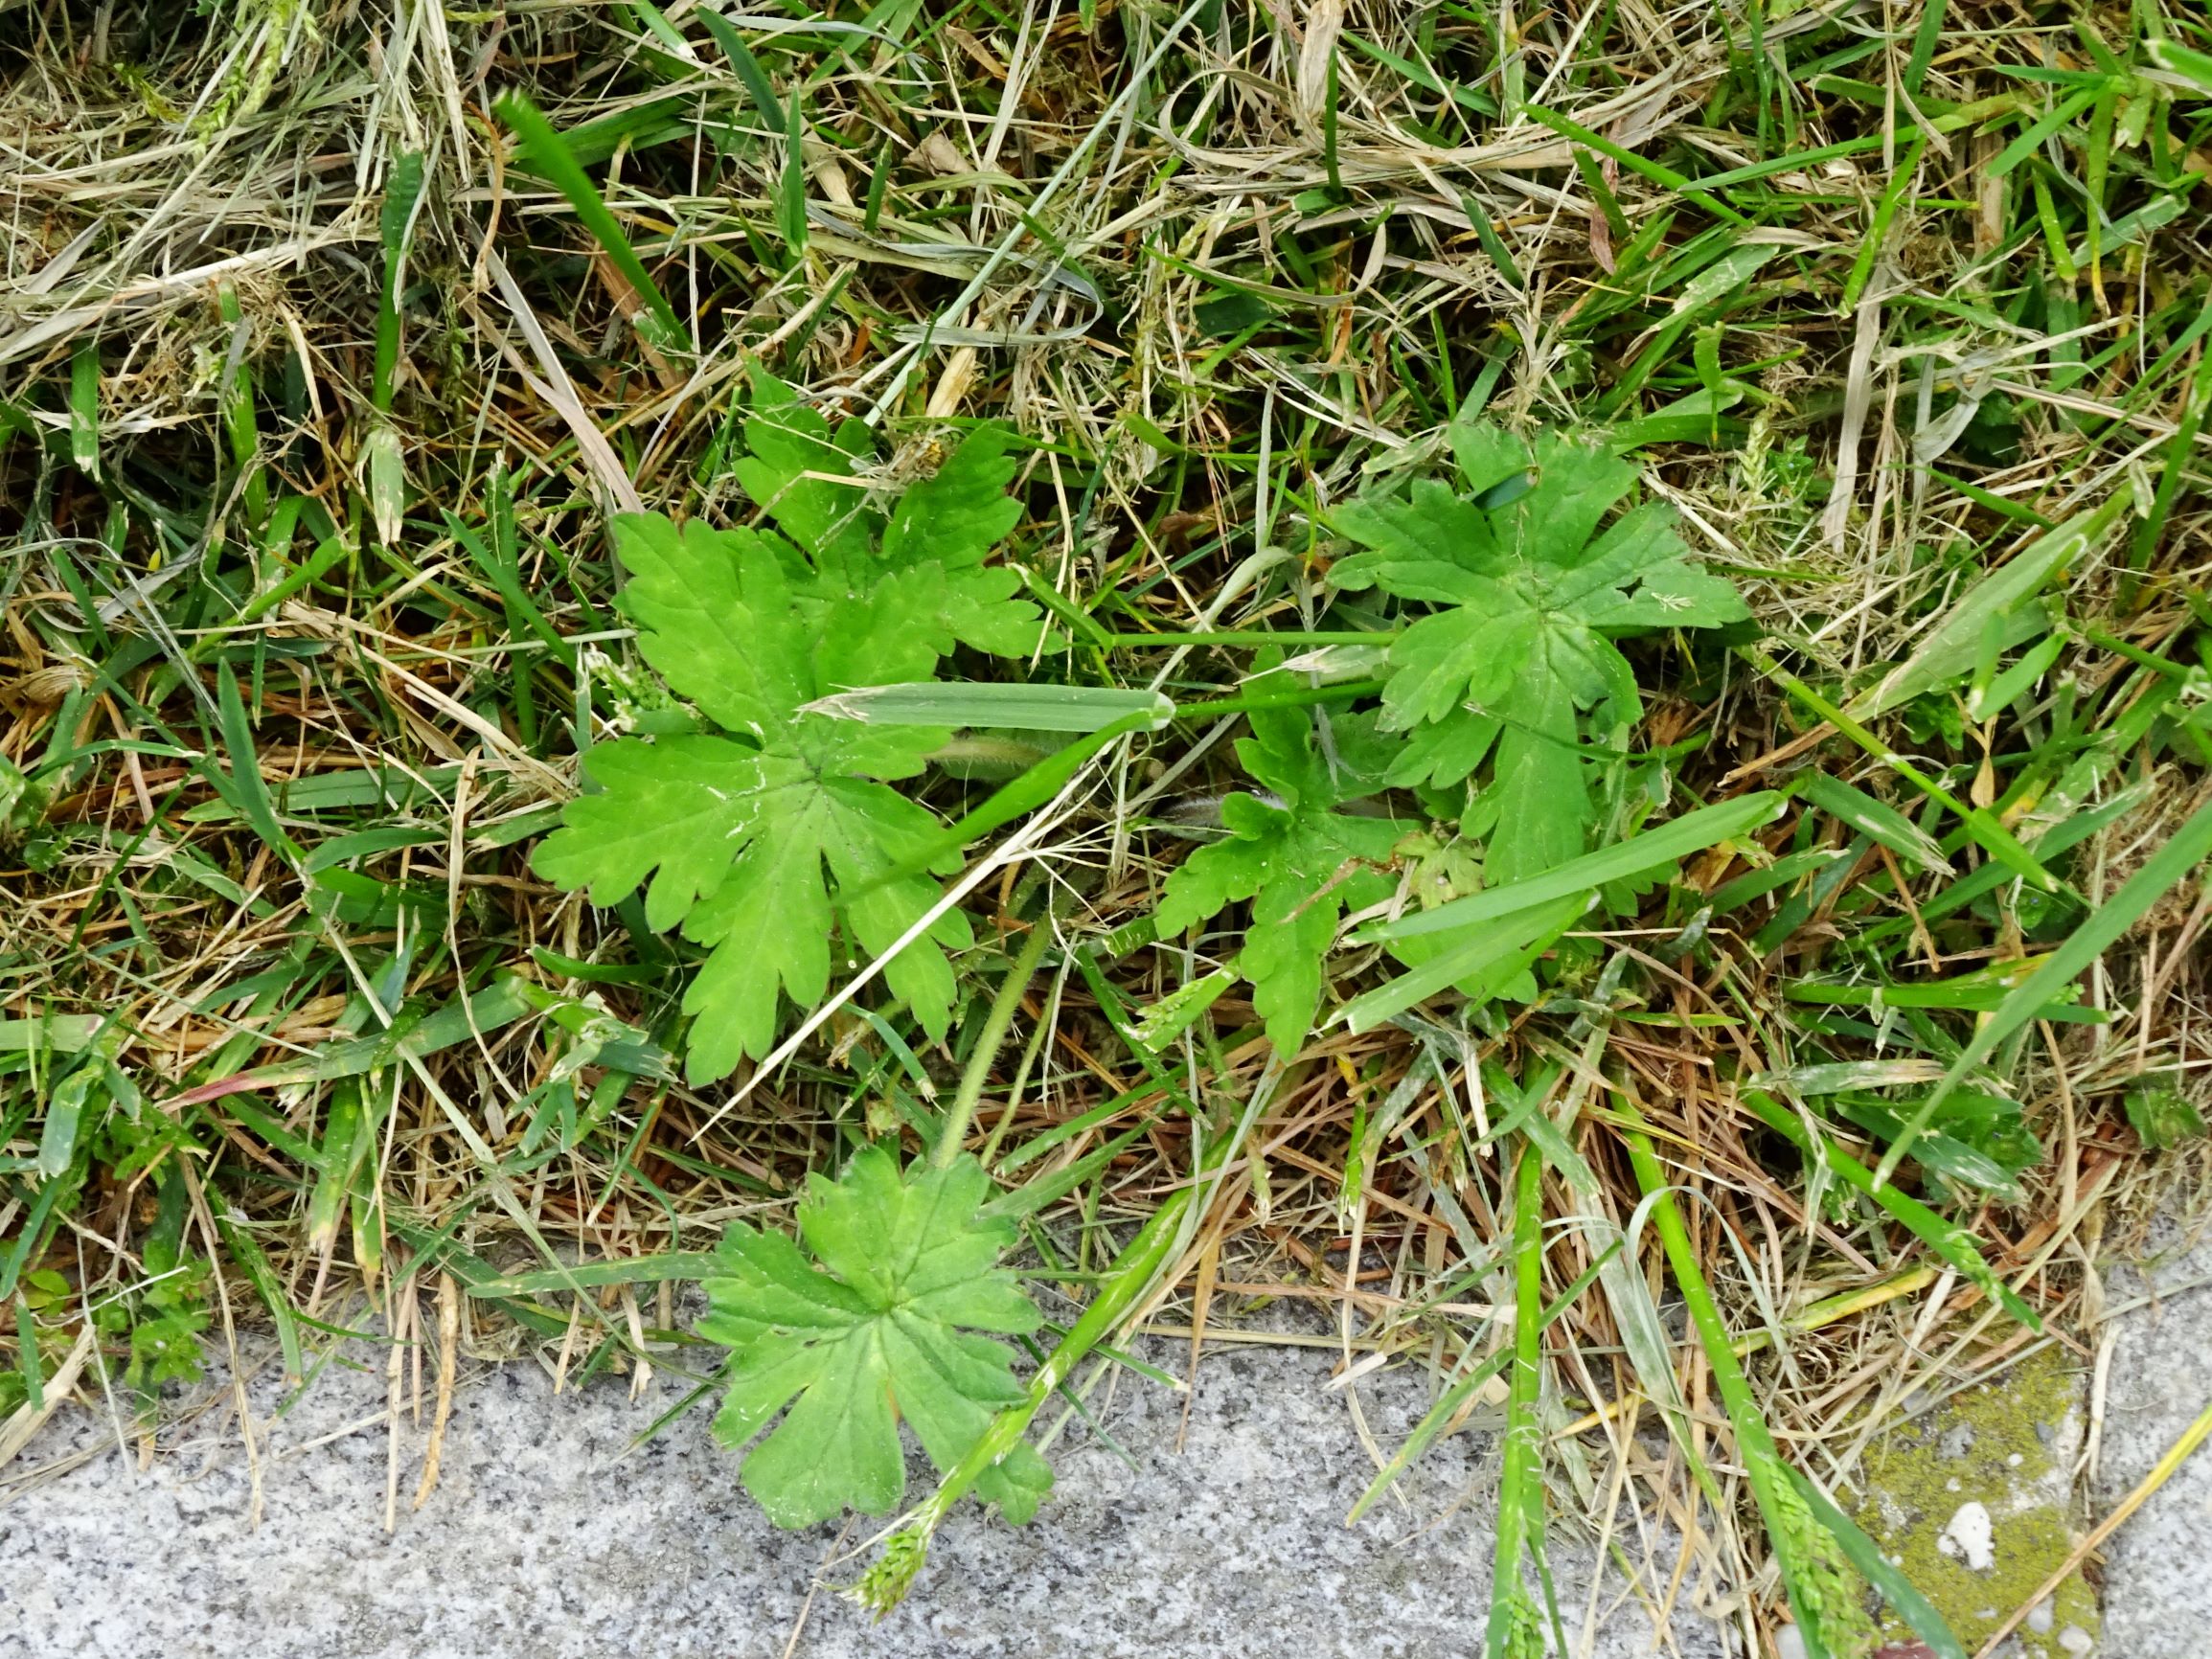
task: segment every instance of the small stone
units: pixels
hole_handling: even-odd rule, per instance
[[[1979,1501],[1971,1501],[1958,1508],[1937,1540],[1938,1549],[1949,1557],[1961,1558],[1970,1570],[1985,1573],[1995,1565],[1993,1523],[1988,1509]]]
[[[1794,1625],[1782,1625],[1775,1630],[1775,1643],[1778,1659],[1806,1659],[1807,1652],[1801,1633]]]
[[[2018,1467],[2024,1462],[2022,1454],[2015,1452],[2007,1457],[2008,1466]]]
[[[1946,1481],[1946,1490],[1953,1492],[1957,1492],[1963,1489],[1960,1481],[1954,1476]]]
[[[2057,1639],[2058,1645],[2078,1659],[2084,1659],[2094,1650],[2096,1645],[2094,1639],[2079,1625],[2070,1624],[2059,1632]]]
[[[2027,1615],[2025,1622],[2028,1628],[2038,1634],[2048,1634],[2053,1628],[2055,1617],[2051,1602],[2047,1600],[2036,1604]]]

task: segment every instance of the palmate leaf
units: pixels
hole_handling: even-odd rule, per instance
[[[709,952],[683,1003],[693,1018],[686,1075],[703,1083],[772,1050],[782,996],[808,1007],[826,994],[839,938],[852,953],[885,954],[942,895],[925,874],[940,834],[934,817],[886,784],[917,774],[946,731],[840,720],[809,709],[822,698],[875,686],[930,682],[939,659],[961,644],[1005,653],[1036,647],[1039,613],[1018,599],[1019,574],[986,562],[1021,511],[1005,489],[1015,471],[1003,431],[985,426],[880,511],[881,482],[865,474],[874,436],[856,420],[835,428],[774,379],[759,375],[744,432],[752,452],[731,463],[741,483],[781,531],[719,531],[638,513],[615,521],[616,548],[629,578],[621,597],[646,661],[724,735],[615,740],[588,753],[583,771],[597,791],[575,800],[533,861],[541,875],[609,905],[643,887],[649,925],[681,930]],[[971,943],[966,919],[951,911],[885,964],[885,980],[933,1039],[944,1036],[956,988],[946,951]]]
[[[928,573],[933,579],[914,595],[936,628],[931,638],[938,654],[948,654],[956,642],[1009,656],[1033,650],[1039,642],[1039,612],[1015,596],[1022,585],[1016,571],[984,562],[1020,519],[1020,505],[1006,490],[1016,470],[1003,427],[986,426],[972,431],[933,473],[902,490],[887,516],[872,506],[872,488],[860,466],[873,454],[874,433],[857,420],[834,427],[774,379],[759,375],[745,435],[751,454],[732,465],[742,486],[810,559],[809,595],[833,605],[872,590],[883,577],[897,573]]]
[[[881,1514],[897,1507],[906,1488],[901,1419],[942,1473],[973,1446],[998,1408],[1021,1399],[1004,1345],[970,1332],[1024,1333],[1038,1329],[1040,1317],[1014,1278],[995,1263],[1016,1236],[1013,1223],[978,1215],[991,1182],[975,1160],[964,1154],[945,1169],[901,1168],[891,1151],[873,1146],[856,1154],[834,1184],[813,1174],[797,1216],[806,1250],[785,1236],[736,1224],[727,1231],[705,1286],[712,1308],[698,1329],[735,1352],[727,1394],[714,1427],[725,1444],[741,1449],[782,1414],[782,1420],[744,1459],[742,1484],[778,1526],[806,1527],[850,1508]],[[1024,1443],[985,1473],[977,1489],[1016,1522],[1029,1519],[1051,1484],[1050,1467]]]
[[[1576,745],[1576,699],[1568,678],[1556,664],[1562,642],[1546,638],[1527,665],[1523,676],[1496,707],[1503,722],[1493,767],[1493,785],[1499,799],[1499,817],[1485,854],[1485,875],[1492,883],[1509,882],[1560,865],[1583,852],[1593,809]]]
[[[1234,966],[1254,986],[1254,1003],[1276,1053],[1288,1058],[1302,1047],[1314,1023],[1324,986],[1322,964],[1334,940],[1341,914],[1386,898],[1394,883],[1379,870],[1409,825],[1336,812],[1334,807],[1378,791],[1380,767],[1357,716],[1335,721],[1336,763],[1315,750],[1311,713],[1303,707],[1251,710],[1252,737],[1238,741],[1237,754],[1244,770],[1282,805],[1252,793],[1232,794],[1221,806],[1227,838],[1199,849],[1171,875],[1157,917],[1159,934],[1168,938],[1210,918],[1236,901],[1251,899],[1251,924]]]
[[[1586,717],[1609,735],[1627,730],[1642,713],[1634,678],[1612,637],[1661,628],[1718,626],[1748,615],[1732,584],[1692,564],[1664,505],[1632,507],[1599,534],[1603,519],[1636,485],[1637,468],[1596,446],[1548,432],[1531,444],[1494,426],[1472,422],[1450,434],[1467,493],[1424,479],[1405,496],[1373,494],[1339,510],[1340,528],[1367,550],[1336,563],[1332,580],[1346,589],[1375,588],[1439,608],[1411,622],[1393,646],[1382,726],[1409,736],[1383,781],[1388,786],[1457,784],[1489,761],[1498,816],[1486,852],[1486,873],[1493,881],[1520,879],[1582,852],[1594,810],[1578,742]]]
[[[810,553],[817,568],[842,579],[850,572],[859,580],[881,531],[882,515],[873,505],[858,465],[874,451],[874,433],[856,418],[843,420],[834,429],[789,388],[755,369],[752,412],[742,425],[749,454],[734,461],[731,467],[752,500],[766,511],[786,535]]]
[[[882,782],[915,775],[946,734],[940,729],[874,727],[801,713],[803,705],[834,689],[925,677],[936,665],[927,603],[944,578],[931,568],[895,573],[837,608],[808,607],[787,574],[799,557],[765,534],[674,526],[657,515],[626,515],[614,525],[618,550],[631,576],[622,595],[648,663],[731,736],[629,739],[594,747],[583,765],[601,792],[577,798],[532,861],[540,875],[609,905],[645,884],[647,921],[657,929],[675,926],[711,952],[683,1002],[693,1018],[686,1075],[708,1082],[773,1046],[781,991],[802,1007],[818,1002],[829,987],[833,923],[870,954],[887,950],[940,895],[926,875],[884,881],[937,832],[934,817]],[[933,1037],[945,1034],[956,986],[944,949],[970,943],[966,920],[953,911],[889,963],[885,978]]]

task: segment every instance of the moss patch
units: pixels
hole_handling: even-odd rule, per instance
[[[2062,1563],[2073,1544],[2070,1469],[2081,1440],[2080,1381],[2057,1351],[2045,1351],[1877,1443],[1867,1455],[1865,1487],[1855,1518],[1940,1612],[1970,1653]],[[2077,1572],[2065,1579],[2047,1608],[2020,1626],[2016,1637],[2023,1659],[2080,1659],[2101,1631],[2095,1593]],[[1908,1631],[1891,1617],[1883,1628],[1892,1639],[1906,1638]]]

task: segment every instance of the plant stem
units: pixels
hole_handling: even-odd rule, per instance
[[[568,199],[574,213],[641,304],[640,331],[654,348],[668,353],[689,350],[688,332],[559,131],[525,94],[511,90],[495,101],[494,113],[518,137],[533,167]]]
[[[1623,1095],[1612,1103],[1615,1114],[1630,1125],[1623,1133],[1639,1188],[1653,1203],[1651,1220],[1664,1247],[1736,1438],[1739,1454],[1766,1526],[1788,1598],[1811,1659],[1825,1659],[1829,1650],[1820,1636],[1819,1611],[1810,1597],[1793,1545],[1799,1531],[1790,1523],[1795,1511],[1784,1494],[1788,1480],[1770,1431],[1751,1393],[1725,1325],[1715,1303],[1671,1186],[1637,1107]]]
[[[1123,717],[1060,749],[995,790],[983,803],[893,870],[858,890],[861,897],[929,871],[945,858],[958,855],[971,841],[1045,804],[1093,757],[1122,738],[1152,730],[1152,715],[1142,712]]]
[[[1533,1621],[1533,1607],[1521,1575],[1524,1554],[1541,1553],[1543,1539],[1542,1437],[1538,1413],[1540,1386],[1540,1341],[1544,1322],[1541,1290],[1541,1154],[1533,1144],[1523,1143],[1516,1172],[1512,1245],[1515,1273],[1515,1347],[1507,1374],[1509,1389],[1492,1598],[1486,1639],[1488,1659],[1503,1659],[1516,1650],[1516,1627],[1525,1634]]]
[[[1193,1204],[1212,1205],[1227,1164],[1236,1158],[1267,1102],[1294,1088],[1301,1068],[1293,1066],[1264,1079],[1247,1102],[1239,1121],[1203,1150],[1192,1179],[1172,1192],[1118,1255],[1092,1300],[1034,1375],[1020,1400],[1003,1409],[966,1455],[943,1476],[936,1490],[885,1543],[883,1554],[856,1589],[856,1598],[881,1615],[901,1598],[925,1558],[928,1540],[937,1526],[982,1475],[1020,1441],[1038,1412],[1090,1352],[1108,1337],[1125,1317],[1155,1288],[1160,1275],[1173,1261]]]
[[[1023,994],[1034,976],[1054,935],[1049,910],[1033,923],[1028,937],[995,993],[981,1034],[964,1071],[955,1099],[941,1128],[931,1157],[932,1168],[947,1167],[961,1150],[999,1048],[1003,1045]]]
[[[1352,700],[1380,692],[1381,680],[1366,679],[1343,684],[1310,688],[1292,693],[1256,694],[1198,703],[1177,703],[1174,716],[1175,721],[1217,718],[1259,709],[1304,706]]]

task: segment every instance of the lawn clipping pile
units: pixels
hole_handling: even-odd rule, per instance
[[[535,1355],[567,1385],[675,1374],[775,1523],[893,1516],[849,1589],[877,1610],[927,1594],[930,1534],[964,1501],[1022,1520],[1052,1502],[1051,1444],[1105,1375],[1153,1387],[1131,1332],[1222,1329],[1285,1302],[1336,1335],[1344,1371],[1418,1370],[1434,1405],[1403,1443],[1378,1445],[1363,1512],[1444,1434],[1502,1429],[1489,1652],[1568,1651],[1546,1541],[1602,1538],[1657,1617],[1691,1594],[1751,1653],[1968,1652],[1868,1523],[1867,1468],[1945,1402],[2093,1365],[2109,1256],[2203,1172],[2211,803],[2212,28],[2180,2],[1334,0],[845,0],[739,11],[719,0],[19,0],[0,16],[0,1486],[35,1504],[41,1431],[57,1413],[102,1412],[135,1458],[214,1420],[253,1448],[252,1378],[301,1389],[363,1332],[447,1404],[456,1359]]]

